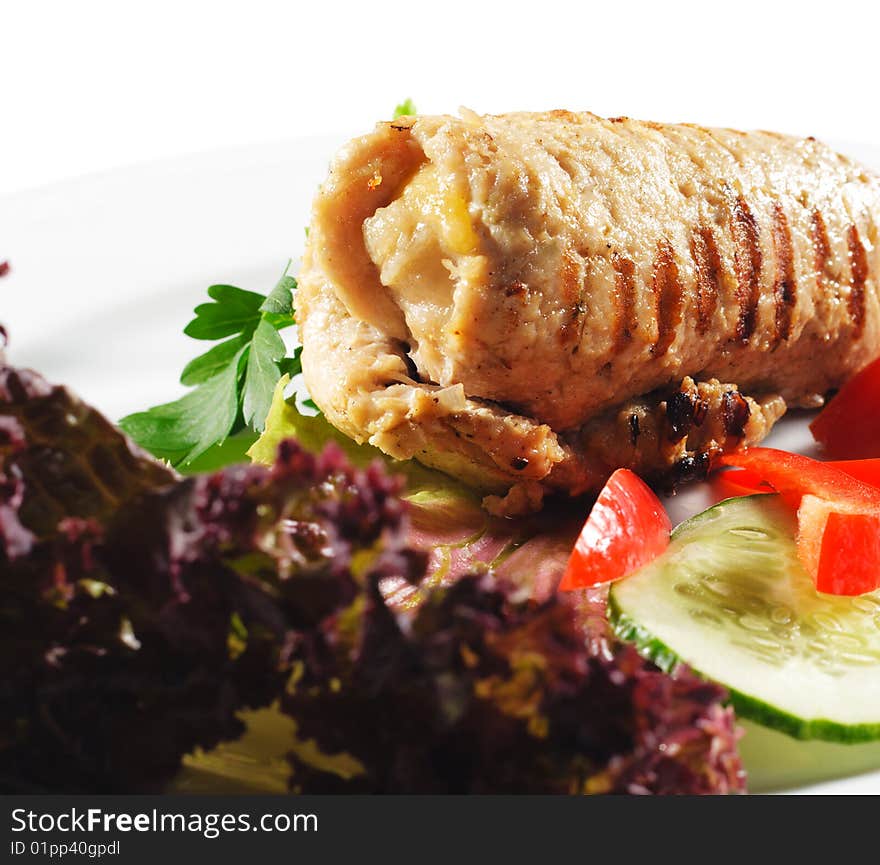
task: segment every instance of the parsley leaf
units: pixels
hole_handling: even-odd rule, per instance
[[[241,334],[217,345],[188,363],[181,374],[180,382],[188,387],[203,383],[227,367],[240,348],[245,342]]]
[[[278,363],[285,355],[285,346],[277,331],[267,319],[263,318],[255,330],[250,347],[246,370],[242,406],[244,422],[260,432],[264,429],[266,415],[270,407],[275,387],[282,374]]]
[[[412,99],[408,98],[395,107],[393,118],[396,119],[402,116],[416,115],[417,111],[416,107]]]
[[[260,318],[260,307],[266,298],[262,295],[232,286],[224,285],[215,285],[208,288],[208,294],[215,302],[198,305],[194,310],[196,317],[184,329],[184,333],[196,339],[213,340],[237,333],[249,335],[256,328]]]
[[[157,406],[146,411],[130,415],[119,422],[122,429],[137,442],[154,455],[177,465],[189,463],[214,444],[223,442],[231,432],[238,413],[237,379],[239,374],[239,363],[246,349],[242,345],[225,368],[177,401]]]
[[[181,372],[180,382],[194,389],[181,398],[123,418],[118,425],[145,449],[177,466],[185,466],[232,435],[244,430],[262,432],[276,385],[283,373],[293,376],[301,373],[300,346],[288,357],[286,347],[278,332],[296,323],[292,298],[297,283],[286,271],[267,296],[228,285],[214,285],[207,290],[211,301],[195,307],[195,317],[183,330],[188,336],[202,340],[226,339],[190,361]]]
[[[279,365],[282,375],[287,374],[292,379],[296,376],[302,373],[302,365],[301,360],[302,346],[297,346],[294,350],[293,355],[282,359]]]
[[[285,273],[258,309],[264,312],[281,315],[293,315],[293,300],[292,293],[296,286],[296,280]]]

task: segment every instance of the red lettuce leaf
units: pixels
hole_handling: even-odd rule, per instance
[[[293,789],[389,792],[730,792],[743,787],[733,720],[721,689],[683,672],[672,679],[610,639],[590,597],[551,591],[565,548],[561,536],[533,524],[492,522],[446,490],[422,489],[402,498],[402,483],[377,463],[355,466],[333,445],[314,455],[286,438],[277,443],[272,466],[242,465],[183,479],[141,453],[95,411],[33,373],[0,366],[0,786],[9,790],[134,791],[163,789],[187,752],[241,735],[240,709],[276,704],[296,721],[298,737],[290,743]],[[449,550],[449,567],[442,571],[421,548],[431,537]]]

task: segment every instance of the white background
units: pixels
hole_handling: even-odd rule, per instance
[[[406,96],[412,96],[422,112],[453,112],[462,104],[483,112],[561,107],[651,119],[770,128],[840,140],[880,140],[877,3],[829,0],[820,4],[759,2],[573,2],[487,3],[448,0],[430,3],[372,0],[355,4],[332,2],[165,2],[0,0],[0,194],[120,165],[191,152],[327,132],[353,134],[368,129]]]

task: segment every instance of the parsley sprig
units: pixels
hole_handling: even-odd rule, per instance
[[[403,116],[417,115],[417,110],[412,98],[408,98],[396,106],[393,115],[394,119]]]
[[[267,296],[226,284],[210,286],[207,293],[212,300],[195,307],[195,318],[183,330],[192,338],[218,343],[186,364],[179,381],[192,389],[178,400],[129,415],[119,422],[120,427],[144,449],[178,467],[187,467],[208,451],[238,433],[250,432],[251,440],[263,432],[277,383],[285,373],[292,379],[301,374],[300,345],[289,356],[279,331],[296,324],[293,298],[296,282],[286,271]],[[394,118],[417,114],[413,100],[408,98],[395,107]],[[317,406],[303,393],[297,403],[307,415],[318,413]],[[223,449],[214,450],[205,458],[209,462],[228,457]],[[227,443],[227,450],[241,452],[242,436]]]
[[[292,297],[297,282],[285,272],[268,296],[229,285],[212,285],[207,292],[212,300],[195,307],[195,318],[184,328],[184,333],[196,339],[208,341],[224,340],[187,363],[179,380],[193,389],[179,399],[123,418],[119,423],[124,431],[149,452],[177,466],[186,466],[213,446],[221,444],[231,435],[245,429],[262,432],[277,382],[285,372],[293,378],[301,372],[300,346],[289,357],[279,331],[296,324]]]

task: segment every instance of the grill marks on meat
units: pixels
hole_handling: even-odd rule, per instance
[[[728,436],[739,439],[743,437],[745,429],[751,414],[751,410],[748,402],[738,391],[728,390],[723,395],[721,403],[721,415],[724,429]]]
[[[651,290],[653,294],[654,318],[657,324],[657,334],[651,350],[653,356],[659,358],[666,354],[673,343],[682,318],[683,306],[683,289],[673,247],[665,238],[659,243],[653,266]],[[621,348],[631,340],[638,330],[636,311],[635,263],[630,259],[614,252],[612,258],[615,280],[617,314],[613,338],[615,349]],[[716,304],[718,274],[721,266],[716,244],[710,230],[707,231],[708,240],[701,236],[701,254],[705,260],[704,288],[700,290],[699,309],[705,332]]]
[[[705,450],[691,455],[686,455],[673,464],[670,479],[673,486],[693,481],[702,481],[707,478],[711,468],[711,454]]]
[[[640,426],[639,415],[635,413],[631,413],[628,418],[629,432],[629,437],[630,443],[633,447],[637,446],[640,433]]]
[[[847,242],[849,253],[852,278],[847,305],[848,312],[853,325],[853,338],[857,340],[862,336],[864,330],[866,309],[865,286],[869,270],[866,252],[855,225],[851,225],[847,234]]]
[[[633,261],[614,252],[612,256],[612,264],[615,274],[615,279],[617,314],[615,325],[613,342],[615,350],[619,350],[631,340],[637,328],[637,322],[635,318],[635,265]]]
[[[743,197],[739,196],[736,200],[731,213],[731,231],[735,247],[734,262],[737,282],[736,295],[740,310],[736,328],[736,337],[743,342],[748,342],[756,327],[758,306],[760,291],[760,281],[762,258],[758,228],[754,215]]]
[[[697,403],[700,402],[699,397],[695,390],[687,389],[677,391],[667,400],[666,411],[668,426],[668,438],[672,443],[680,440],[688,435],[695,421]]]
[[[788,220],[781,204],[777,200],[774,204],[772,224],[773,247],[776,260],[776,274],[773,287],[775,306],[775,327],[774,344],[788,340],[791,334],[793,312],[797,302],[797,287],[794,266],[794,258],[791,233]]]
[[[859,340],[864,332],[866,316],[866,284],[870,270],[866,251],[857,227],[852,223],[847,230],[846,240],[851,278],[850,283],[850,291],[845,304],[852,328],[852,339]],[[814,252],[814,265],[817,284],[820,288],[825,288],[830,281],[829,266],[831,259],[831,247],[825,219],[820,210],[814,209],[811,220],[811,239]]]
[[[559,342],[561,347],[577,350],[582,338],[583,324],[582,279],[578,259],[570,250],[566,250],[563,256],[559,290],[561,299],[566,310],[564,319],[561,324],[558,333]]]
[[[830,244],[825,220],[820,210],[814,208],[811,218],[811,238],[814,251],[814,265],[818,286],[823,287],[828,281],[827,267],[831,255]]]
[[[760,279],[763,260],[760,243],[760,227],[757,219],[741,195],[736,201],[731,214],[731,231],[734,243],[734,266],[736,282],[736,297],[740,308],[735,334],[737,339],[747,342],[755,331],[757,324]],[[782,204],[775,200],[770,224],[775,270],[773,289],[774,305],[774,332],[771,344],[775,346],[791,338],[798,299],[798,289],[791,228]],[[699,227],[692,232],[690,254],[695,266],[696,328],[701,335],[707,332],[717,305],[723,274],[723,266],[714,234],[709,227]],[[859,339],[864,331],[866,315],[866,284],[870,271],[867,253],[856,226],[850,224],[846,238],[851,276],[847,307],[853,330],[853,339]],[[658,324],[662,330],[664,323],[661,312],[664,308],[659,298],[661,288],[665,288],[668,272],[672,275],[667,309],[675,319],[668,343],[660,336],[655,352],[657,356],[664,354],[674,338],[674,329],[681,320],[681,294],[675,262],[667,272],[671,248],[664,240],[655,263],[654,290],[658,295]],[[825,219],[820,210],[814,209],[811,215],[810,229],[815,277],[820,288],[828,284],[831,247]],[[672,285],[679,285],[678,301],[673,301]]]
[[[738,340],[748,342],[757,326],[762,258],[759,222],[743,197],[739,195],[732,210],[730,226],[734,244],[734,264],[737,301],[740,307],[735,334]],[[775,273],[773,286],[774,329],[770,345],[774,346],[791,339],[798,300],[798,286],[791,228],[781,201],[773,202],[770,226]],[[672,344],[683,314],[683,291],[671,244],[665,238],[659,245],[654,263],[652,289],[654,293],[658,336],[651,353],[656,357],[664,355]],[[692,231],[690,253],[694,264],[696,328],[700,335],[708,333],[718,302],[724,270],[715,235],[710,227],[700,226]],[[846,236],[851,277],[846,306],[856,341],[863,335],[866,318],[866,283],[870,274],[868,256],[857,227],[850,224]],[[809,228],[817,286],[824,287],[830,280],[831,246],[825,219],[820,210],[813,209]],[[637,325],[632,322],[635,265],[628,259],[615,255],[614,262],[622,323],[618,331],[626,340]]]
[[[716,240],[712,229],[708,227],[701,227],[694,230],[691,240],[691,255],[695,265],[696,289],[697,332],[703,336],[708,332],[717,305],[720,288],[720,278],[722,271],[722,264]]]
[[[655,316],[658,328],[657,339],[652,351],[653,357],[661,357],[668,351],[675,338],[682,317],[682,288],[679,278],[679,274],[672,247],[668,240],[664,240],[659,243],[657,255],[654,262],[653,285],[655,308]]]
[[[621,457],[625,455],[627,464],[641,475],[663,487],[671,488],[681,482],[704,478],[717,454],[735,446],[753,444],[762,438],[785,409],[780,398],[769,398],[759,401],[740,393],[735,385],[723,383],[715,379],[699,382],[687,376],[676,389],[651,393],[613,409],[594,419],[577,434],[588,458],[610,467],[620,465]]]

